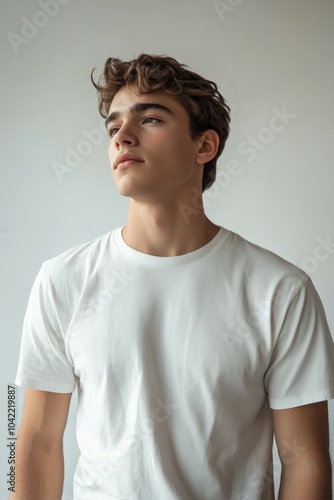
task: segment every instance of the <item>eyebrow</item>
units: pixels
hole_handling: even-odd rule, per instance
[[[136,113],[138,113],[151,109],[155,109],[166,112],[167,113],[171,115],[175,114],[168,108],[167,107],[157,103],[137,103],[132,106],[129,109],[130,114],[133,115]],[[106,118],[105,122],[105,126],[107,129],[108,124],[116,119],[120,117],[120,112],[116,111],[114,112],[113,112]]]

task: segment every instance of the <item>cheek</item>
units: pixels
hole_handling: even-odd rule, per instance
[[[181,159],[186,153],[187,147],[181,137],[175,134],[173,138],[167,138],[169,139],[164,138],[157,142],[157,150],[164,151],[164,154],[171,158],[175,160]]]
[[[190,143],[180,136],[175,138],[175,140],[171,141],[169,145],[169,149],[170,153],[173,158],[175,163],[182,166],[186,167],[187,164],[191,163],[194,155],[194,150]]]
[[[115,153],[115,149],[112,141],[110,140],[107,151],[108,152],[108,156],[110,160],[114,157]]]

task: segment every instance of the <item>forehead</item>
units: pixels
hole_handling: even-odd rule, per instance
[[[174,95],[168,93],[162,89],[156,90],[146,94],[141,94],[135,85],[132,85],[121,88],[115,95],[110,105],[108,114],[115,111],[124,111],[135,103],[144,103],[155,102],[163,104],[167,106],[175,112],[185,110]]]

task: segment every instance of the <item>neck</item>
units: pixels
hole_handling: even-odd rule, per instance
[[[126,244],[136,250],[150,255],[166,257],[181,255],[194,251],[202,247],[211,241],[219,231],[220,227],[212,223],[207,217],[203,211],[202,198],[194,204],[171,204],[167,206],[150,201],[140,202],[130,199],[127,224],[124,228],[122,234],[124,240]]]

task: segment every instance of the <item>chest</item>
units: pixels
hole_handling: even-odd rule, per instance
[[[135,277],[125,276],[111,281],[107,279],[89,285],[83,292],[74,314],[67,336],[67,345],[78,377],[84,379],[87,373],[95,382],[96,388],[111,381],[120,393],[140,382],[157,393],[170,393],[178,388],[191,399],[199,397],[222,399],[227,395],[253,397],[255,392],[264,395],[263,377],[269,363],[272,349],[269,308],[259,307],[261,300],[244,288],[242,283],[232,284],[211,273],[203,274],[200,281],[189,274],[180,278],[175,272],[169,275],[165,273],[150,280],[145,280],[145,275]]]

